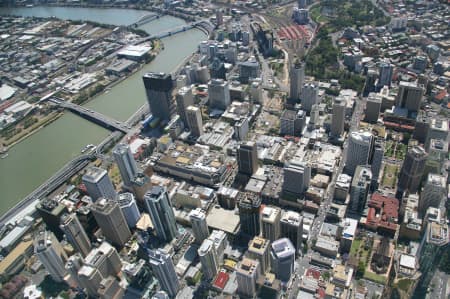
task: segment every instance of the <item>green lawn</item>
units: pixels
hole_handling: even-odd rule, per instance
[[[401,279],[403,280],[399,280],[396,285],[401,290],[405,292],[408,292],[411,286],[414,282],[413,280],[409,279]]]
[[[364,277],[365,278],[369,280],[373,281],[380,284],[385,284],[386,280],[386,277],[382,276],[372,272],[366,271],[365,270]]]
[[[399,172],[399,166],[398,166],[394,164],[386,164],[384,168],[382,180],[381,185],[384,187],[394,188],[397,181],[397,177]]]

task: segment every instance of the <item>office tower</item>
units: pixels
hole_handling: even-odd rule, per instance
[[[110,179],[106,170],[96,167],[90,167],[84,175],[83,174],[82,181],[86,188],[89,195],[94,202],[100,198],[115,199],[117,195],[113,185]]]
[[[94,232],[98,229],[98,225],[92,212],[88,206],[83,205],[78,208],[75,212],[78,218],[78,219],[86,232],[88,236],[94,234]]]
[[[64,281],[64,277],[66,273],[65,268],[65,264],[68,258],[61,245],[52,232],[48,231],[41,231],[34,239],[34,251],[39,260],[43,265],[54,281],[59,282]]]
[[[239,192],[237,189],[225,187],[226,186],[220,186],[216,194],[217,194],[219,204],[222,208],[230,210],[234,210],[236,206],[236,203],[238,199]]]
[[[418,70],[422,72],[425,70],[428,65],[428,60],[426,56],[419,55],[421,56],[415,56],[413,64],[413,69]]]
[[[338,177],[336,181],[334,192],[334,196],[333,201],[335,201],[339,203],[345,203],[347,198],[348,193],[349,195],[351,185],[352,177],[344,173],[343,173],[338,176]]]
[[[133,194],[131,193],[123,193],[118,195],[118,203],[127,223],[128,227],[130,228],[134,228],[141,217],[141,215],[138,208]]]
[[[364,209],[369,191],[370,186],[372,178],[372,174],[369,166],[357,165],[353,178],[350,191],[350,203],[349,210],[355,213],[361,213]]]
[[[305,162],[297,160],[292,160],[285,164],[283,171],[284,171],[284,178],[282,188],[283,192],[297,196],[302,196],[309,186],[310,179],[311,175],[311,168]]]
[[[202,244],[203,241],[208,238],[209,234],[209,231],[208,226],[206,220],[206,214],[202,209],[198,208],[193,210],[189,213],[189,217],[192,227],[193,234],[195,238],[195,242],[198,244]]]
[[[120,299],[124,298],[124,294],[125,292],[124,288],[120,285],[120,283],[115,277],[109,276],[107,277],[102,279],[98,291],[99,299]]]
[[[209,103],[209,107],[213,109],[226,110],[231,103],[230,96],[229,82],[225,81],[221,79],[214,79],[209,82],[208,87]]]
[[[260,234],[260,214],[259,212],[261,204],[261,198],[253,194],[248,193],[240,192],[238,196],[238,205],[240,221],[240,228],[242,233],[252,237]]]
[[[223,23],[223,11],[221,9],[217,9],[216,12],[216,22],[217,26],[221,26]]]
[[[144,84],[146,91],[147,99],[150,109],[150,111],[155,118],[158,118],[163,121],[169,121],[171,117],[175,114],[176,107],[172,97],[173,84],[171,75],[163,73],[155,73],[152,72],[144,74],[143,79]]]
[[[63,232],[60,227],[61,218],[64,214],[68,212],[67,207],[53,199],[44,198],[36,205],[36,209],[41,217],[47,228],[54,233],[56,237],[60,240],[63,238]]]
[[[71,281],[73,281],[77,287],[82,288],[84,288],[83,287],[78,275],[78,271],[80,270],[83,265],[84,260],[80,253],[75,253],[68,258],[68,260],[65,265],[66,272],[70,275]]]
[[[399,88],[395,102],[395,106],[401,108],[406,108],[408,111],[417,113],[419,111],[423,93],[424,93],[424,88],[416,83],[410,82],[400,82]]]
[[[295,60],[292,65],[291,65],[289,74],[290,80],[290,89],[289,98],[288,102],[293,105],[297,103],[301,96],[302,88],[304,84],[304,78],[305,74],[304,65],[298,58],[295,58]]]
[[[198,250],[198,253],[202,267],[203,276],[206,280],[210,280],[214,278],[218,271],[219,267],[218,259],[214,245],[213,241],[209,240],[210,239],[205,239]]]
[[[297,2],[298,8],[306,8],[308,3],[308,0],[298,0]]]
[[[239,64],[239,80],[241,84],[247,84],[253,79],[259,78],[261,74],[260,70],[260,66],[258,62],[255,58],[251,58],[247,61],[241,62]]]
[[[291,276],[294,271],[295,249],[291,241],[287,238],[282,238],[277,240],[271,244],[271,265],[272,271],[276,276],[280,280],[284,282],[288,282]]]
[[[258,168],[257,146],[255,142],[245,142],[240,145],[237,152],[238,168],[240,173],[245,174],[250,176],[254,174]]]
[[[91,244],[89,239],[76,214],[72,213],[73,214],[64,214],[61,218],[61,222],[60,227],[65,234],[67,239],[74,249],[80,253],[84,256],[88,254],[91,249]]]
[[[254,298],[256,294],[257,290],[256,282],[260,275],[260,268],[259,261],[250,259],[245,257],[238,265],[236,273],[236,277],[238,286],[237,291],[238,294],[247,298]]]
[[[366,103],[365,116],[364,120],[370,123],[376,123],[378,120],[381,108],[382,99],[381,95],[373,93],[370,93],[368,97]]]
[[[194,106],[194,98],[191,87],[189,86],[182,86],[178,91],[176,95],[177,111],[178,114],[186,127],[188,124],[188,120],[187,113],[186,109],[190,106]]]
[[[106,242],[102,242],[98,248],[94,248],[86,257],[81,268],[78,270],[78,278],[82,288],[86,289],[87,293],[92,297],[98,297],[101,290],[101,286],[103,279],[110,277],[117,277],[121,270],[122,264],[118,253],[115,248]]]
[[[303,222],[302,216],[298,213],[293,211],[284,211],[280,220],[281,237],[287,238],[291,241],[295,248],[297,253],[302,247]]]
[[[139,206],[144,206],[144,197],[147,191],[151,188],[152,184],[150,179],[146,174],[139,172],[138,172],[132,181],[132,189]]]
[[[375,188],[378,186],[377,182],[378,184],[379,175],[381,170],[384,154],[384,140],[381,138],[376,138],[374,143],[372,159],[371,167],[372,177],[372,181],[371,185]]]
[[[225,232],[220,230],[213,230],[208,238],[208,239],[212,241],[214,245],[217,258],[219,265],[223,264],[225,250],[228,245],[228,241],[227,236]]]
[[[374,92],[375,90],[375,85],[378,75],[378,73],[373,69],[369,69],[367,72],[365,83],[364,87],[363,94],[364,97],[368,95],[370,92]]]
[[[309,23],[309,10],[307,9],[301,9],[294,7],[293,10],[293,18],[297,23],[301,25],[305,25]]]
[[[446,141],[444,142],[448,142],[449,128],[449,122],[447,119],[439,118],[432,118],[430,122],[430,123],[426,139],[425,148],[428,149],[430,148],[430,140],[433,139],[440,139]]]
[[[257,81],[253,81],[251,84],[250,89],[250,96],[252,103],[262,103],[263,101],[263,91],[261,82]]]
[[[431,122],[429,117],[425,111],[422,110],[418,112],[415,124],[414,132],[412,137],[421,143],[424,144],[426,143],[427,136]]]
[[[442,171],[445,166],[445,160],[448,153],[448,143],[443,140],[439,139],[430,139],[430,143],[429,148],[428,155],[425,166],[424,173],[423,177],[427,177],[428,173],[434,173],[438,174],[442,172]]]
[[[261,228],[262,236],[272,242],[278,239],[280,235],[280,227],[281,209],[277,207],[267,206],[263,208],[261,215]]]
[[[393,65],[387,62],[381,62],[379,66],[379,77],[377,86],[378,90],[384,86],[391,86],[391,84],[393,73]]]
[[[371,158],[373,145],[373,136],[371,132],[365,131],[361,131],[357,132],[352,132],[349,137],[348,148],[345,166],[345,172],[350,175],[353,176],[358,165],[365,165],[369,164]]]
[[[176,237],[178,232],[176,224],[175,217],[171,203],[165,188],[160,186],[154,186],[145,196],[145,203],[151,219],[153,224],[154,229],[157,237],[164,241],[169,242]]]
[[[186,112],[187,124],[192,135],[196,137],[200,137],[203,133],[203,123],[200,109],[197,107],[193,106],[189,106],[188,108],[187,106]]]
[[[313,83],[309,83],[304,85],[301,93],[301,100],[302,110],[306,111],[310,114],[313,105],[319,104],[318,91],[318,85],[317,85]]]
[[[423,174],[427,157],[428,156],[423,147],[419,146],[414,146],[409,149],[402,166],[399,177],[398,186],[399,190],[404,191],[408,190],[410,194],[411,193],[415,193],[418,191],[419,187]]]
[[[175,297],[178,292],[180,288],[180,284],[177,276],[175,270],[172,260],[169,254],[165,253],[162,250],[159,249],[155,250],[149,250],[149,262],[153,271],[157,278],[161,287],[171,298]]]
[[[291,110],[284,110],[280,118],[280,135],[297,136],[301,136],[303,129],[306,124],[306,115],[305,111],[301,110],[297,111]]]
[[[332,107],[332,111],[331,134],[332,136],[339,137],[343,134],[344,130],[345,120],[345,115],[346,103],[344,99],[339,97],[335,97],[333,105]]]
[[[261,272],[263,274],[269,271],[270,267],[270,241],[259,236],[255,236],[252,240],[249,241],[248,248],[246,256],[254,260],[258,260],[260,264]]]
[[[117,201],[113,200],[109,200],[105,198],[101,198],[90,207],[98,224],[107,240],[111,242],[115,246],[121,247],[128,241],[131,236],[131,232],[130,231],[123,213]]]
[[[426,212],[430,206],[431,207],[440,208],[441,203],[445,197],[446,193],[446,178],[441,175],[430,173],[427,178],[425,185],[421,193],[419,203],[419,210],[422,214]]]
[[[113,149],[113,155],[116,162],[118,166],[121,177],[124,185],[129,188],[131,187],[131,182],[134,177],[138,172],[138,169],[134,158],[131,152],[129,145],[125,143],[120,143]]]

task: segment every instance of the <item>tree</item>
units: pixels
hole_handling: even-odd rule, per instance
[[[363,278],[365,270],[365,266],[364,262],[360,261],[358,264],[357,270],[355,274],[355,278],[358,279],[359,279]]]

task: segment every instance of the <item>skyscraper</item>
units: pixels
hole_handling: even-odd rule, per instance
[[[58,282],[62,282],[66,273],[65,264],[68,258],[61,245],[52,232],[48,231],[42,231],[35,237],[34,242],[34,250],[39,260],[44,266],[49,273],[53,280]]]
[[[185,125],[187,126],[188,125],[188,121],[187,117],[186,112],[187,107],[194,105],[194,98],[191,87],[189,86],[182,86],[178,91],[176,95],[177,111],[177,112]]]
[[[117,201],[115,200],[109,200],[105,198],[101,198],[91,206],[91,210],[98,224],[107,240],[111,242],[115,246],[121,247],[128,241],[131,236],[131,233],[123,213],[122,212]]]
[[[196,137],[200,137],[203,133],[203,123],[200,109],[197,107],[193,106],[189,106],[186,110],[186,114],[187,124],[192,134]]]
[[[204,240],[208,238],[209,234],[209,231],[208,226],[206,222],[206,215],[205,213],[202,209],[198,208],[193,210],[189,213],[189,217],[192,227],[193,234],[195,238],[195,242],[200,245]]]
[[[446,177],[439,175],[430,173],[427,178],[427,180],[421,194],[419,202],[419,210],[422,216],[427,210],[430,207],[440,208],[441,203],[445,197],[446,191]]]
[[[249,243],[247,252],[246,256],[254,260],[258,260],[260,264],[260,268],[262,273],[263,274],[269,271],[270,267],[270,257],[269,253],[270,249],[270,241],[266,239],[262,238],[256,235]]]
[[[380,63],[379,68],[379,77],[378,81],[377,88],[381,89],[384,86],[391,86],[391,84],[393,73],[393,66],[388,62],[384,62],[384,61]]]
[[[333,110],[332,114],[331,133],[332,136],[339,137],[343,134],[344,130],[345,120],[345,113],[346,103],[344,99],[339,97],[336,97],[333,104],[332,108]]]
[[[395,102],[395,106],[401,108],[406,108],[408,111],[417,113],[420,109],[420,105],[422,100],[422,97],[424,92],[424,88],[416,83],[410,82],[400,82],[399,88]]]
[[[290,79],[290,83],[289,104],[293,104],[297,103],[301,96],[302,88],[304,84],[304,65],[301,61],[296,58],[293,64],[291,65],[289,75]]]
[[[427,134],[425,145],[425,149],[426,147],[427,151],[430,147],[430,140],[433,139],[439,139],[443,140],[447,143],[449,132],[449,123],[448,119],[438,118],[432,118],[430,122],[429,128]]]
[[[138,172],[138,169],[134,158],[131,152],[129,145],[125,143],[120,143],[113,149],[113,155],[116,162],[118,166],[123,182],[126,187],[131,188],[132,184],[131,182]]]
[[[123,193],[118,195],[118,202],[121,210],[126,220],[127,224],[129,228],[134,228],[141,217],[141,215],[138,208],[133,194],[131,193]]]
[[[377,188],[378,184],[379,175],[381,170],[384,154],[385,147],[384,146],[384,140],[380,138],[376,138],[374,144],[372,159],[371,167],[372,177],[372,181],[371,186],[372,184],[373,189]]]
[[[314,84],[315,83],[311,83],[309,84],[305,84],[303,87],[301,94],[301,100],[302,110],[306,111],[310,114],[313,105],[315,105],[319,103],[318,92],[318,85]]]
[[[254,174],[258,168],[257,146],[255,142],[247,142],[240,145],[237,152],[238,168],[240,173],[245,174],[250,176]]]
[[[303,220],[302,216],[298,213],[293,211],[284,211],[280,220],[281,237],[287,238],[291,241],[295,248],[297,252],[301,249],[302,245],[303,224]]]
[[[236,273],[236,277],[238,286],[237,293],[246,298],[254,298],[256,294],[257,290],[256,286],[256,282],[259,277],[260,273],[260,269],[259,261],[250,259],[245,257],[238,265]]]
[[[411,193],[415,193],[418,191],[419,187],[423,174],[427,157],[428,156],[423,147],[419,146],[413,146],[408,152],[403,163],[402,168],[400,172],[398,184],[398,189],[402,191],[408,190],[410,194]]]
[[[86,188],[89,195],[95,203],[98,198],[116,199],[117,194],[111,181],[106,170],[96,167],[90,167],[84,175],[83,174],[82,181]]]
[[[160,186],[154,186],[151,190],[146,193],[145,198],[145,203],[154,227],[157,237],[164,241],[169,242],[176,237],[178,232],[176,224],[175,217],[171,203],[165,188]]]
[[[218,230],[213,230],[208,238],[210,240],[214,243],[215,252],[216,252],[219,265],[223,264],[225,250],[228,245],[228,242],[227,235],[224,231]]]
[[[63,236],[63,232],[60,227],[61,218],[64,214],[68,212],[66,206],[62,204],[55,200],[48,198],[44,198],[36,205],[36,209],[49,230],[53,232],[58,239],[61,240]]]
[[[217,273],[219,266],[217,254],[214,245],[213,241],[209,240],[210,239],[205,239],[198,250],[198,253],[202,267],[203,276],[208,280],[213,279]]]
[[[355,213],[359,213],[362,212],[365,206],[372,178],[372,174],[369,166],[357,165],[353,178],[350,191],[350,201],[349,210]]]
[[[249,193],[240,192],[238,196],[238,207],[239,211],[240,223],[241,232],[252,237],[260,234],[260,216],[261,198],[253,194]]]
[[[146,91],[147,99],[150,109],[150,110],[154,117],[161,119],[159,120],[168,121],[175,113],[176,108],[172,97],[173,83],[172,78],[170,74],[149,72],[143,75],[143,80]]]
[[[361,131],[359,132],[352,132],[349,137],[348,150],[345,165],[345,173],[353,176],[358,165],[365,165],[369,164],[372,155],[373,143],[373,136],[371,132],[367,131]]]
[[[276,276],[279,279],[284,282],[288,282],[291,276],[294,271],[295,249],[291,241],[287,238],[283,238],[277,240],[271,244],[271,265],[272,271]]]
[[[381,108],[382,101],[382,97],[378,94],[372,93],[370,93],[367,99],[365,113],[365,121],[372,123],[376,123],[378,120]]]
[[[84,256],[88,254],[91,249],[91,244],[89,239],[76,214],[72,213],[73,214],[64,214],[61,219],[61,223],[60,227],[64,232],[69,243],[73,246],[75,250],[79,252]]]
[[[175,297],[178,292],[180,288],[180,284],[177,276],[175,270],[172,260],[169,254],[165,253],[162,250],[159,249],[155,250],[150,250],[149,255],[149,262],[153,271],[156,276],[158,280],[162,290],[166,291],[171,298]]]
[[[278,239],[280,235],[280,227],[281,209],[277,207],[265,206],[262,211],[261,216],[261,226],[262,236],[266,239],[270,240],[272,242]]]
[[[208,87],[209,103],[209,107],[222,110],[226,110],[228,106],[229,106],[231,102],[230,97],[230,91],[228,82],[221,79],[214,79],[209,82]]]
[[[292,160],[285,164],[283,171],[284,171],[284,179],[282,187],[283,192],[296,196],[302,196],[309,186],[310,179],[311,175],[311,168],[305,162],[297,160]]]
[[[67,263],[66,261],[65,267],[66,271],[70,274],[71,279],[78,287],[83,288],[83,287],[78,275],[78,271],[80,270],[83,265],[84,260],[83,259],[82,255],[79,253],[75,253],[69,257]]]

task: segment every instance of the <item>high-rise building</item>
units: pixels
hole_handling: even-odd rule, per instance
[[[252,237],[260,234],[260,217],[261,197],[248,193],[240,192],[238,196],[238,207],[239,211],[240,223],[241,232]]]
[[[198,244],[202,244],[203,241],[208,238],[209,234],[209,231],[208,226],[206,220],[206,214],[202,209],[198,208],[193,210],[189,213],[189,217],[192,227],[193,234],[195,238],[195,242]]]
[[[197,107],[193,106],[189,106],[186,110],[186,114],[187,124],[192,134],[196,137],[200,137],[203,133],[203,123],[200,109]]]
[[[336,97],[333,104],[332,109],[332,116],[331,131],[331,135],[334,136],[338,137],[342,135],[344,131],[345,119],[345,115],[346,103],[344,99],[339,97]]]
[[[214,241],[207,239],[205,239],[198,250],[198,253],[202,267],[203,276],[208,280],[210,280],[214,278],[218,271],[219,267],[218,259],[216,251],[214,245]]]
[[[230,97],[230,91],[229,82],[225,81],[221,79],[215,79],[210,81],[208,85],[209,105],[210,108],[214,108],[222,110],[226,110],[228,106],[229,106],[231,102]]]
[[[372,174],[369,166],[357,165],[353,178],[350,191],[350,203],[349,208],[352,212],[357,213],[362,212],[365,206],[371,183],[372,178]]]
[[[216,194],[217,194],[219,204],[222,208],[230,210],[234,210],[236,206],[237,199],[239,194],[239,192],[237,189],[225,187],[226,186],[220,186]]]
[[[146,206],[153,224],[154,229],[158,238],[167,242],[169,242],[177,236],[178,232],[176,224],[175,217],[171,203],[165,188],[160,186],[154,186],[145,196],[145,200]]]
[[[236,277],[238,286],[237,293],[246,298],[254,298],[256,294],[257,290],[256,282],[260,275],[260,269],[259,261],[250,259],[245,257],[238,265],[236,273]]]
[[[384,140],[380,138],[376,138],[374,143],[372,159],[371,167],[372,177],[372,181],[371,185],[375,188],[378,186],[378,182],[379,176],[381,169],[384,156],[384,151],[385,149],[384,144]]]
[[[217,26],[221,26],[223,23],[223,11],[221,9],[217,9],[216,12],[216,22]]]
[[[65,265],[65,268],[67,272],[70,276],[71,280],[69,280],[69,282],[74,282],[68,284],[73,285],[73,283],[77,286],[81,288],[83,288],[83,287],[78,275],[78,271],[80,270],[83,265],[84,260],[81,254],[79,253],[75,253],[68,258],[68,260]]]
[[[336,181],[334,192],[334,196],[333,200],[339,203],[345,203],[347,199],[348,193],[349,195],[351,185],[352,177],[344,173],[343,173],[338,176],[338,177]]]
[[[118,195],[118,202],[121,210],[126,220],[127,224],[129,228],[134,228],[141,217],[141,215],[138,208],[133,194],[131,193],[123,193]]]
[[[442,171],[445,166],[445,160],[448,153],[448,143],[441,139],[431,139],[428,152],[428,156],[426,161],[424,173],[423,177],[427,177],[428,173],[434,173],[438,174],[442,172]]]
[[[281,237],[287,238],[291,241],[295,248],[298,253],[302,246],[303,224],[303,220],[302,216],[298,213],[293,211],[284,211],[280,220],[281,233]]]
[[[109,200],[105,198],[101,198],[90,207],[98,224],[107,240],[111,242],[115,246],[121,247],[128,241],[131,236],[131,233],[123,213],[117,201],[113,200]]]
[[[306,123],[306,115],[305,111],[301,110],[297,111],[291,110],[284,110],[280,118],[280,135],[298,136],[302,136],[301,135]]]
[[[131,182],[138,172],[138,168],[137,167],[136,162],[131,152],[129,145],[125,143],[120,143],[113,149],[113,155],[116,162],[118,166],[121,177],[123,182],[126,187],[131,188],[132,184]]]
[[[449,133],[449,123],[448,119],[438,118],[432,118],[430,122],[430,123],[426,139],[425,148],[428,149],[430,148],[430,140],[433,139],[439,139],[443,140],[447,142]]]
[[[306,111],[310,114],[313,105],[315,105],[319,103],[318,90],[319,90],[318,85],[313,83],[309,83],[304,85],[301,94],[301,100],[302,110]]]
[[[191,87],[189,86],[182,86],[178,91],[176,95],[177,111],[177,112],[186,127],[188,124],[187,113],[186,108],[194,105],[194,98]]]
[[[106,170],[96,167],[90,167],[84,175],[83,174],[82,181],[86,188],[89,195],[95,203],[98,198],[116,199],[117,194],[113,185],[110,179]]]
[[[368,97],[366,102],[365,117],[365,121],[372,123],[376,123],[378,120],[381,108],[382,100],[382,99],[381,95],[373,93],[370,93]]]
[[[272,242],[278,239],[280,235],[280,227],[281,209],[277,207],[265,206],[262,211],[261,216],[261,228],[262,236]]]
[[[427,178],[427,180],[421,194],[419,202],[419,210],[423,214],[430,207],[440,208],[440,205],[444,198],[446,194],[446,178],[441,175],[430,173]]]
[[[304,63],[297,59],[295,59],[294,63],[291,65],[289,74],[290,80],[290,90],[288,103],[293,104],[297,103],[301,96],[302,89],[304,84],[304,75],[305,77]]]
[[[398,185],[399,190],[404,191],[408,190],[410,194],[411,193],[415,193],[418,191],[419,187],[423,174],[427,157],[428,156],[423,147],[419,146],[413,146],[408,152],[403,163],[402,168],[400,172],[399,178]]]
[[[107,277],[102,279],[98,291],[98,295],[100,299],[119,299],[124,298],[125,289],[121,286],[120,282],[114,277],[113,276],[109,276]]]
[[[345,173],[353,176],[358,165],[365,165],[369,164],[372,155],[373,143],[373,136],[371,132],[367,131],[361,131],[359,132],[352,132],[349,137],[348,150],[345,165]]]
[[[270,254],[269,256],[270,248],[270,241],[259,236],[255,236],[252,240],[249,241],[248,248],[246,255],[250,258],[259,261],[262,274],[268,272],[270,268]]]
[[[68,212],[66,206],[60,203],[55,200],[47,198],[44,198],[36,205],[36,209],[41,217],[47,228],[54,233],[56,237],[60,240],[62,239],[64,233],[60,227],[61,218],[64,214]]]
[[[238,167],[240,173],[245,174],[250,176],[254,174],[258,168],[257,146],[255,142],[247,142],[241,144],[238,149],[237,153]]]
[[[61,218],[61,224],[60,226],[70,244],[74,247],[74,249],[80,253],[84,256],[88,254],[91,249],[91,244],[89,239],[76,214],[72,213],[73,214],[64,214]]]
[[[179,280],[176,274],[174,265],[172,260],[169,254],[165,253],[161,250],[157,249],[158,250],[150,250],[149,255],[149,262],[153,271],[157,278],[161,287],[171,298],[175,297],[178,292],[180,288]]]
[[[311,175],[311,168],[305,162],[297,160],[292,160],[285,164],[283,171],[284,171],[284,179],[282,187],[283,192],[297,196],[302,196],[309,186],[310,179]]]
[[[288,238],[282,238],[277,240],[271,244],[271,265],[272,271],[276,276],[280,280],[284,282],[289,281],[291,276],[294,271],[295,252],[295,248],[291,242]]]
[[[241,84],[247,84],[253,79],[259,78],[261,74],[260,67],[260,66],[257,60],[253,58],[250,58],[249,60],[242,62],[239,63],[239,80]]]
[[[35,237],[34,242],[34,249],[35,253],[39,260],[44,266],[48,273],[49,273],[53,280],[60,282],[64,281],[64,277],[66,273],[65,264],[68,258],[61,245],[52,232],[48,231],[42,231]]]
[[[399,88],[395,102],[395,106],[401,108],[406,108],[408,111],[417,113],[420,109],[421,100],[424,92],[424,88],[416,83],[410,82],[400,82]]]
[[[228,245],[228,241],[227,236],[225,232],[220,230],[213,230],[208,238],[208,239],[212,241],[214,245],[217,258],[219,265],[223,264],[225,250]]]
[[[393,65],[387,62],[381,62],[379,66],[379,77],[378,81],[377,88],[380,88],[384,86],[391,86],[391,84],[393,73]]]
[[[170,74],[160,73],[154,73],[153,72],[144,74],[143,79],[144,84],[146,91],[147,99],[151,112],[154,117],[164,121],[169,121],[171,117],[175,114],[176,107],[172,97],[173,83],[172,78]]]

